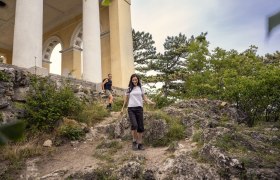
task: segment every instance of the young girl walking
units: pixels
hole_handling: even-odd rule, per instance
[[[121,115],[123,113],[126,103],[128,108],[128,113],[131,124],[131,132],[133,140],[132,143],[132,149],[135,150],[143,150],[145,149],[143,145],[142,138],[144,130],[143,113],[143,101],[147,102],[149,104],[156,104],[150,100],[146,97],[144,88],[141,85],[140,79],[138,75],[134,74],[132,74],[130,78],[129,85],[124,97],[124,103],[121,111]]]

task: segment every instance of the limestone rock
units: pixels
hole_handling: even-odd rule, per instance
[[[46,140],[43,144],[44,147],[52,147],[52,141],[48,139],[49,140]]]

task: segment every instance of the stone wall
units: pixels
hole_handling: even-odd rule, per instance
[[[24,112],[21,107],[26,101],[26,95],[29,90],[30,82],[30,75],[32,71],[29,71],[29,69],[21,68],[16,66],[5,64],[0,64],[0,124],[4,124],[10,122],[15,121],[24,115]],[[55,81],[59,88],[66,80],[70,84],[74,91],[75,95],[81,99],[84,99],[90,102],[102,98],[99,92],[101,85],[94,83],[73,78],[69,77],[65,77],[58,75],[45,73],[41,76],[48,76],[51,80]],[[119,88],[114,88],[117,95],[123,94],[123,89]],[[35,72],[40,72],[39,70]]]

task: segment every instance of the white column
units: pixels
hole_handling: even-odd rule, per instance
[[[13,53],[13,57],[12,64],[18,66],[27,68],[35,66],[42,67],[42,40],[43,18],[43,0],[16,0],[15,26],[14,30]],[[35,56],[36,58],[36,64],[35,61]]]
[[[83,79],[92,82],[97,83],[101,83],[102,79],[101,58],[101,52],[100,31],[99,6],[99,0],[83,0]]]

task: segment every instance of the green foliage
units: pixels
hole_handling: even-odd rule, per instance
[[[118,150],[122,149],[123,146],[122,145],[120,142],[115,140],[111,141],[106,141],[104,140],[97,145],[96,150],[94,153],[94,157],[95,157],[101,160],[109,162],[114,162],[114,160],[113,155],[118,152]]]
[[[100,180],[117,180],[118,178],[113,174],[112,169],[113,169],[111,165],[110,166],[106,165],[101,167],[100,166],[92,171],[84,173],[77,173],[73,175],[73,174],[68,177],[67,176],[67,180],[85,179]]]
[[[198,98],[221,99],[236,104],[236,107],[247,115],[247,121],[248,125],[252,126],[258,121],[266,120],[266,121],[279,119],[280,115],[280,108],[279,104],[280,92],[279,84],[280,80],[280,70],[279,65],[280,57],[278,52],[273,55],[266,55],[266,58],[259,57],[256,53],[258,47],[252,46],[241,54],[234,50],[228,51],[216,48],[210,57],[206,68],[203,72],[190,74],[187,78],[184,88],[186,93],[184,94],[186,98]]]
[[[146,73],[149,69],[150,71],[149,64],[150,64],[152,60],[156,58],[156,49],[154,46],[155,42],[153,41],[152,36],[150,33],[148,33],[136,31],[133,28],[132,32],[133,42],[133,51],[135,68],[141,73]]]
[[[6,82],[10,81],[10,79],[9,75],[6,75],[8,74],[2,71],[0,71],[0,81],[2,81]]]
[[[252,150],[250,144],[250,142],[243,138],[241,134],[238,134],[232,133],[230,134],[224,134],[216,139],[215,146],[216,146],[226,151],[236,151],[245,152],[249,150]]]
[[[162,139],[158,139],[151,142],[146,142],[149,144],[156,147],[157,146],[165,146],[173,142],[173,141],[177,141],[183,139],[185,136],[185,129],[183,125],[180,121],[180,120],[173,117],[171,117],[165,113],[161,111],[156,111],[151,113],[151,118],[162,120],[164,120],[167,124],[168,129],[166,134],[165,135]]]
[[[123,101],[123,97],[114,97],[114,100],[112,106],[112,111],[116,112],[121,111],[123,105],[124,99]]]
[[[169,142],[175,141],[176,140],[180,140],[184,138],[185,136],[185,129],[183,125],[178,121],[180,120],[176,120],[172,121],[169,125],[170,125],[169,130],[166,136]]]
[[[71,121],[66,124],[64,124],[58,128],[58,133],[60,136],[68,138],[70,140],[79,140],[85,136],[85,132],[83,130],[79,125],[75,123],[71,123]]]
[[[165,97],[171,96],[175,96],[179,92],[174,93],[174,90],[180,88],[181,84],[179,81],[182,80],[182,76],[181,72],[184,71],[185,67],[185,60],[187,56],[188,52],[187,48],[189,44],[189,41],[185,35],[181,34],[177,35],[179,36],[167,37],[163,46],[164,46],[165,51],[163,54],[159,53],[156,59],[151,63],[150,68],[151,69],[157,73],[156,75],[152,75],[145,81],[150,82],[162,82],[163,84],[162,89],[161,87],[162,92]]]
[[[122,149],[122,144],[118,141],[114,140],[112,141],[103,141],[99,144],[97,145],[96,149],[105,149],[103,148],[112,149],[109,151],[116,152],[117,152],[118,149]]]
[[[29,93],[27,97],[27,101],[25,105],[26,114],[25,119],[30,127],[40,130],[47,131],[53,129],[58,121],[62,119],[62,117],[67,117],[72,116],[76,114],[82,110],[82,104],[77,97],[75,97],[73,92],[71,88],[67,85],[60,87],[62,88],[57,88],[54,82],[47,78],[43,78],[33,77],[31,85],[32,85]]]
[[[196,37],[192,36],[188,39],[185,35],[181,34],[173,37],[167,37],[164,46],[164,53],[158,53],[154,58],[147,58],[149,61],[142,61],[145,65],[145,69],[139,69],[139,71],[145,74],[142,78],[145,83],[152,87],[152,84],[159,82],[163,84],[155,96],[154,101],[158,101],[158,106],[162,107],[169,104],[168,98],[184,99],[197,98],[220,99],[235,104],[239,112],[243,112],[246,117],[246,122],[251,127],[259,121],[279,121],[280,117],[280,52],[277,51],[273,54],[267,54],[263,57],[257,55],[257,47],[252,45],[246,50],[240,53],[235,50],[227,51],[217,47],[211,54],[208,49],[209,43],[206,39],[207,33],[202,33]],[[146,52],[145,48],[145,43],[150,42],[149,45],[153,45],[151,34],[147,33],[134,32],[134,43],[137,44],[138,51]],[[144,36],[148,39],[144,41],[140,38],[137,38],[136,34],[141,37]],[[148,55],[138,56],[134,55],[136,60],[140,57],[148,57]],[[147,75],[146,71],[153,71],[152,75]],[[165,100],[162,96],[167,97]],[[136,64],[139,64],[135,59]]]
[[[107,117],[111,114],[103,107],[103,105],[97,103],[93,103],[88,105],[87,106],[86,104],[84,109],[78,113],[77,114],[75,117],[75,119],[81,122],[87,123],[89,125],[93,125],[99,122],[106,117]]]
[[[193,134],[192,139],[193,142],[197,142],[199,146],[202,146],[204,144],[203,137],[203,131],[202,130],[198,130]]]
[[[162,96],[161,94],[156,94],[151,96],[152,100],[156,103],[156,107],[160,109],[164,107],[168,106],[173,103],[174,103],[174,100],[167,97]]]

